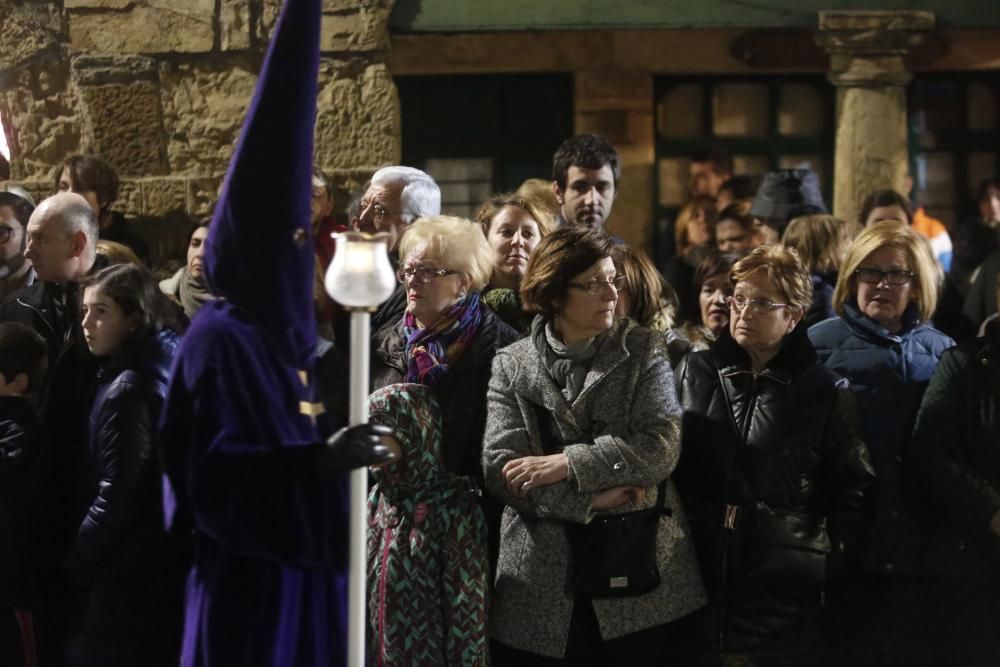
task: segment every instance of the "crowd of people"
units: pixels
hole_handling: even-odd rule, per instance
[[[372,316],[371,420],[388,428],[395,461],[373,468],[369,512],[369,660],[376,665],[995,665],[1000,658],[1000,320],[1000,179],[987,180],[978,191],[980,218],[947,230],[901,192],[877,190],[864,201],[858,221],[828,214],[815,172],[786,168],[757,177],[733,173],[731,160],[717,150],[693,158],[689,199],[673,221],[669,256],[656,259],[605,231],[623,178],[616,149],[596,135],[567,138],[554,154],[552,179],[488,198],[473,221],[441,214],[441,191],[430,175],[410,166],[384,166],[360,189],[344,215],[334,214],[329,180],[318,170],[311,175],[312,305],[320,341],[310,355],[333,426],[347,423],[347,314],[323,291],[323,276],[335,253],[330,234],[348,229],[385,233],[399,286]],[[254,485],[292,505],[259,469],[191,471],[179,453],[200,436],[181,414],[165,432],[161,420],[173,372],[220,404],[250,399],[212,375],[214,368],[239,375],[239,363],[225,359],[173,364],[182,338],[225,334],[202,310],[268,323],[262,346],[286,347],[280,321],[236,299],[235,281],[250,282],[259,265],[231,271],[227,289],[205,279],[210,220],[192,223],[185,257],[161,258],[115,209],[119,176],[100,156],[75,154],[54,168],[53,195],[40,202],[12,183],[0,183],[0,559],[0,665],[176,665],[184,626],[185,575],[194,554],[216,539],[272,560],[284,547],[253,526],[234,531],[231,518],[245,513],[213,490],[215,484]],[[171,530],[178,479],[193,486],[207,530]],[[221,581],[244,562],[222,548],[206,576]]]

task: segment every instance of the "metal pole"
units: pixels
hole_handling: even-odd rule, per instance
[[[368,472],[367,468],[357,468],[350,473],[350,508],[348,614],[348,667],[365,667],[365,642],[367,619],[367,589],[366,572]],[[351,314],[350,405],[350,425],[366,423],[368,418],[370,327],[370,312],[355,309]]]

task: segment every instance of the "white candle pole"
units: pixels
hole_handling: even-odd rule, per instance
[[[368,420],[370,332],[370,313],[391,295],[396,284],[387,249],[388,234],[369,235],[356,232],[336,234],[336,252],[325,278],[325,287],[331,297],[351,312],[350,409],[350,425],[365,424]],[[365,642],[367,622],[367,516],[368,470],[361,468],[350,472],[350,510],[348,610],[348,667],[365,667]]]

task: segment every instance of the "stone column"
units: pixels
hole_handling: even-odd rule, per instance
[[[834,186],[834,214],[843,219],[856,219],[864,198],[873,190],[885,188],[899,189],[908,168],[906,92],[905,87],[913,77],[906,67],[906,56],[924,41],[934,26],[934,14],[922,11],[820,11],[817,43],[830,54],[830,80],[837,88],[836,136]]]
[[[654,199],[654,165],[655,145],[653,111],[653,76],[648,72],[634,72],[611,70],[590,70],[576,72],[574,100],[576,133],[596,133],[607,139],[618,151],[622,164],[622,174],[617,198],[607,225],[609,231],[631,245],[648,249],[652,231],[652,203]]]

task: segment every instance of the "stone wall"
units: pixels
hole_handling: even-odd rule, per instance
[[[72,152],[90,152],[102,155],[117,167],[124,183],[116,208],[138,219],[134,227],[152,241],[160,258],[177,254],[187,231],[187,219],[208,213],[223,176],[274,24],[280,11],[281,0],[26,0],[20,3],[0,2],[0,113],[11,150],[12,177],[40,196],[51,194],[53,168]],[[317,162],[333,180],[338,206],[345,205],[350,194],[376,167],[400,160],[399,103],[386,63],[388,44],[387,23],[393,0],[324,0],[316,144]]]

